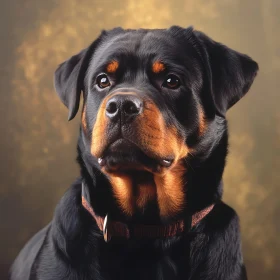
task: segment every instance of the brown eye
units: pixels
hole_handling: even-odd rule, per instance
[[[172,89],[176,89],[179,88],[180,84],[180,80],[176,75],[172,74],[171,74],[167,76],[162,86]]]
[[[111,85],[108,77],[106,74],[101,74],[97,77],[96,81],[96,85],[97,83],[98,87],[102,89],[107,87]]]

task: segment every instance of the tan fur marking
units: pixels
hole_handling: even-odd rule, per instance
[[[157,107],[153,103],[149,102],[145,104],[145,108],[142,114],[138,118],[137,123],[138,127],[137,128],[139,132],[139,137],[138,141],[141,143],[141,147],[149,153],[162,158],[173,156],[175,156],[175,159],[181,158],[187,155],[188,150],[183,140],[179,136],[177,131],[175,127],[171,127],[167,128],[165,122],[161,113]]]
[[[135,209],[135,205],[133,197],[132,180],[133,179],[128,176],[122,175],[119,176],[115,175],[109,176],[112,185],[114,194],[120,207],[126,215],[130,216],[134,213]]]
[[[157,61],[153,63],[152,67],[152,71],[155,73],[159,73],[165,70],[165,66],[162,62],[158,61]]]
[[[199,134],[200,136],[203,135],[207,128],[207,125],[203,109],[202,108],[200,104],[199,107],[198,111],[199,117]]]
[[[96,119],[92,132],[91,152],[91,154],[95,156],[95,157],[99,157],[106,144],[106,141],[104,141],[104,138],[108,122],[105,113],[106,104],[109,97],[106,97],[100,105]]]
[[[184,188],[183,175],[185,170],[181,164],[178,164],[164,174],[162,175],[155,174],[154,179],[156,184],[157,194],[157,199],[160,212],[160,216],[165,217],[170,217],[177,214],[181,212],[183,208],[185,195],[184,192]]]
[[[140,184],[133,186],[133,178],[127,175],[123,174],[109,174],[104,171],[109,178],[112,185],[113,192],[116,199],[120,207],[125,214],[129,216],[133,215],[137,209],[143,209],[148,202],[156,199],[156,192],[155,183],[152,181],[146,184]],[[132,188],[137,187],[136,192],[137,193],[133,193],[135,190]]]
[[[87,133],[87,129],[86,116],[86,110],[85,105],[82,112],[82,118],[81,122],[82,124],[82,129],[83,129],[85,133]]]
[[[151,183],[145,185],[141,185],[137,186],[138,188],[138,190],[136,202],[137,206],[139,209],[143,209],[149,201],[156,199],[156,190],[155,185],[153,182],[149,182]]]
[[[108,64],[106,69],[108,73],[115,73],[119,66],[119,63],[116,61],[114,60],[112,61]]]

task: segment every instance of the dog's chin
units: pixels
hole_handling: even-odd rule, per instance
[[[99,164],[107,173],[130,173],[134,171],[143,171],[153,173],[159,173],[164,168],[170,167],[172,163],[172,159],[159,159],[151,156],[144,152],[135,144],[128,140],[124,139],[119,139],[113,143],[105,150],[103,154],[98,160]]]

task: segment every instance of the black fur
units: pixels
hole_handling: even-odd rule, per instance
[[[214,41],[202,33],[189,28],[173,27],[168,29],[148,30],[125,30],[118,28],[103,32],[89,47],[60,65],[55,73],[55,87],[62,101],[69,108],[69,120],[75,117],[78,110],[81,91],[84,96],[84,105],[87,109],[88,130],[91,131],[101,102],[112,90],[119,88],[134,89],[151,98],[161,111],[166,122],[176,127],[194,153],[185,159],[186,170],[185,175],[185,209],[175,217],[164,219],[159,218],[157,207],[147,210],[149,215],[138,213],[135,217],[128,219],[120,210],[113,196],[109,180],[101,171],[96,159],[90,153],[90,142],[81,128],[78,143],[78,162],[81,168],[81,176],[67,191],[57,206],[52,222],[28,242],[14,262],[11,271],[11,280],[98,279],[173,279],[238,280],[247,279],[246,272],[242,256],[238,217],[234,210],[222,202],[222,176],[225,164],[228,143],[226,111],[240,99],[250,88],[259,66],[250,58]],[[152,240],[113,240],[107,244],[92,217],[81,205],[81,186],[82,180],[86,186],[86,195],[96,213],[101,216],[111,213],[113,218],[127,222],[168,223],[175,219],[187,219],[194,213],[214,203],[216,207],[197,226],[177,237]],[[147,65],[156,58],[167,62],[171,70],[180,76],[182,84],[179,90],[171,91],[160,86],[163,77],[159,76],[155,77],[150,73]],[[100,91],[93,85],[96,75],[104,70],[104,63],[115,56],[125,63],[120,65],[111,88]],[[197,107],[201,104],[207,121],[207,129],[203,136],[199,135]]]

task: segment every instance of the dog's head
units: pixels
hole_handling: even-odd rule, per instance
[[[69,108],[69,121],[76,116],[82,91],[84,101],[81,119],[81,131],[83,148],[106,177],[110,179],[113,195],[121,211],[128,216],[145,212],[149,205],[154,205],[160,217],[174,217],[183,210],[186,200],[186,186],[189,179],[186,175],[189,169],[197,168],[188,163],[188,159],[200,158],[199,165],[208,158],[219,144],[226,129],[225,115],[227,110],[246,94],[250,87],[258,70],[258,65],[250,58],[212,40],[204,34],[190,28],[186,29],[175,26],[168,29],[140,30],[125,30],[118,28],[103,32],[90,46],[60,65],[55,73],[55,88],[61,100]]]

